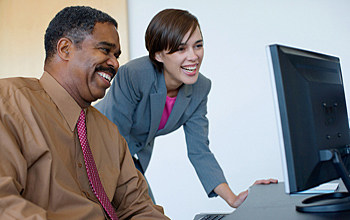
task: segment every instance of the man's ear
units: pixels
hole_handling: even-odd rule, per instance
[[[159,51],[155,53],[155,58],[158,62],[163,63],[163,61],[161,51]]]
[[[73,43],[72,42],[70,39],[64,37],[60,39],[59,40],[57,44],[57,53],[61,59],[65,60],[69,60],[69,57],[70,51],[72,48]]]

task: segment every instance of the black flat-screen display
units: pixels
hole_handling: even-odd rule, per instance
[[[341,158],[342,172],[348,177],[348,173],[350,166],[350,160],[346,160],[349,153],[349,124],[343,82],[339,58],[334,56],[319,53],[280,45],[270,45],[267,48],[271,72],[271,76],[276,106],[277,121],[280,135],[280,141],[285,184],[287,193],[293,193],[300,192],[341,177],[340,172],[333,160],[334,151]],[[326,155],[332,155],[326,159]]]

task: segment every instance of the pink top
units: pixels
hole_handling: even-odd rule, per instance
[[[166,124],[172,110],[175,103],[177,97],[168,97],[167,95],[166,100],[166,101],[164,109],[161,120],[159,126],[158,130],[160,130],[164,128]]]

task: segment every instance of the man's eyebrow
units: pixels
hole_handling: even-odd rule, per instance
[[[115,48],[117,46],[114,44],[109,42],[103,41],[101,42],[100,42],[96,45],[99,46],[107,46],[111,48]]]

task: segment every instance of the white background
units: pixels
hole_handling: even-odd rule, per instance
[[[211,148],[223,169],[229,184],[234,192],[238,193],[246,189],[257,179],[273,177],[283,181],[274,106],[265,47],[270,44],[277,43],[325,53],[341,57],[343,75],[345,87],[350,84],[350,1],[345,0],[226,0],[128,0],[130,59],[148,54],[144,46],[144,33],[152,17],[161,10],[167,8],[187,9],[199,19],[204,39],[205,56],[200,72],[212,80],[212,88],[209,98],[208,108]],[[172,219],[178,220],[191,219],[199,212],[232,212],[233,210],[220,198],[208,199],[188,159],[182,128],[172,134],[157,138],[152,159],[146,174],[158,204],[163,206],[167,215]]]

